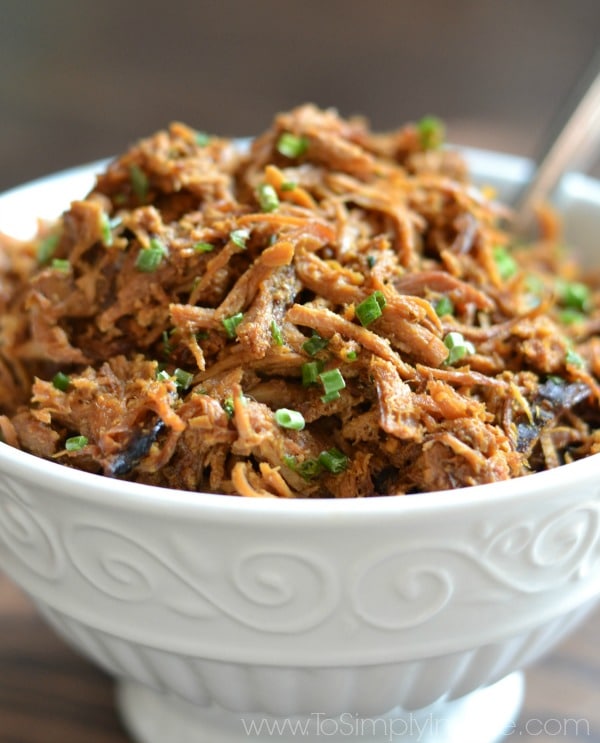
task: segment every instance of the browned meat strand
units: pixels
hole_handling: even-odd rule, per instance
[[[561,251],[557,223],[549,212],[540,212],[540,238],[525,249],[510,234],[510,212],[472,184],[460,155],[442,146],[440,124],[430,118],[388,134],[371,133],[366,122],[307,105],[281,115],[245,149],[234,142],[205,135],[179,123],[135,144],[98,176],[95,188],[28,244],[0,238],[0,438],[8,444],[79,469],[160,486],[255,497],[354,497],[409,494],[502,480],[553,467],[600,451],[600,279],[584,275]]]

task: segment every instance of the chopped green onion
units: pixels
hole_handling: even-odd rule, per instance
[[[305,428],[305,421],[303,415],[298,411],[282,408],[275,411],[275,419],[278,425],[283,428],[300,431]]]
[[[567,325],[575,324],[584,321],[586,316],[582,313],[574,308],[569,307],[559,312],[559,318],[562,323]]]
[[[216,248],[213,244],[202,241],[194,243],[193,248],[197,253],[207,253],[212,251]]]
[[[145,172],[136,164],[132,164],[129,169],[132,188],[136,196],[140,202],[144,202],[147,198],[149,187],[149,181]]]
[[[424,116],[417,124],[417,130],[419,137],[421,147],[425,150],[429,150],[438,149],[443,143],[445,136],[445,128],[444,124],[439,118],[432,116]]]
[[[309,356],[314,356],[322,350],[326,348],[329,344],[329,340],[321,338],[317,333],[313,333],[310,339],[303,343],[302,348]]]
[[[171,333],[165,329],[162,334],[163,348],[163,352],[166,357],[169,357],[172,351],[172,346],[170,342],[170,337]],[[176,329],[172,329],[174,330],[170,332],[172,332]]]
[[[319,378],[323,384],[325,395],[320,399],[324,402],[330,402],[340,397],[340,391],[346,387],[345,381],[339,369],[337,368],[320,373]]]
[[[88,443],[88,437],[81,435],[68,438],[65,442],[65,449],[70,452],[78,451],[84,448]]]
[[[348,457],[336,448],[332,448],[321,452],[317,458],[311,458],[299,463],[295,457],[287,455],[283,457],[284,464],[306,480],[310,480],[321,474],[325,470],[333,474],[339,474],[347,469],[349,462]]]
[[[349,460],[348,457],[336,448],[329,449],[331,450],[321,452],[318,458],[318,461],[321,466],[333,474],[339,474],[347,469]]]
[[[503,280],[507,280],[516,274],[518,269],[518,265],[514,258],[507,250],[505,246],[498,245],[493,248],[493,256],[498,272]]]
[[[297,187],[297,183],[292,181],[285,181],[287,182],[283,182],[280,186],[280,190],[284,192],[291,191],[295,190]]]
[[[42,265],[49,263],[57,247],[59,239],[59,234],[52,234],[44,238],[40,243],[37,250],[37,259],[39,264]]]
[[[352,362],[357,360],[358,356],[357,352],[354,350],[350,350],[346,355],[346,360]]]
[[[447,296],[443,296],[435,303],[434,308],[437,315],[441,317],[448,315],[453,315],[454,311],[454,305],[451,299]]]
[[[367,259],[367,265],[369,269],[371,269],[375,266],[376,262],[376,257],[372,255],[368,255],[366,261]]]
[[[448,349],[449,353],[445,361],[446,364],[453,364],[467,355],[475,353],[475,347],[471,342],[466,340],[460,332],[449,332],[444,339],[444,343]]]
[[[283,458],[283,462],[286,466],[294,471],[298,470],[297,469],[297,461],[295,457],[290,455],[284,455]]]
[[[229,238],[236,246],[243,250],[246,249],[246,243],[250,235],[250,231],[247,229],[239,229],[231,232]]]
[[[148,247],[141,250],[137,257],[135,265],[141,272],[152,273],[157,269],[164,257],[168,252],[167,247],[157,238],[151,238]]]
[[[322,402],[327,404],[336,400],[340,399],[341,395],[339,391],[333,391],[329,393],[324,394],[326,395],[321,396],[321,400]]]
[[[319,374],[322,370],[324,362],[318,361],[302,363],[301,369],[303,386],[308,386],[317,382]]]
[[[203,131],[195,131],[195,141],[198,146],[203,147],[210,143],[211,137],[210,135]]]
[[[569,349],[566,354],[565,360],[567,364],[571,364],[577,367],[583,367],[585,364],[584,360],[578,353],[571,349]]]
[[[281,330],[275,321],[273,319],[270,326],[272,338],[276,346],[283,346],[284,342]]]
[[[228,418],[232,418],[234,414],[234,402],[232,397],[228,397],[223,401],[222,406]]]
[[[272,185],[268,184],[260,184],[257,190],[257,193],[260,206],[263,212],[271,212],[277,209],[279,205],[279,199],[276,191]]]
[[[114,240],[112,232],[112,227],[111,220],[105,212],[102,212],[100,216],[100,228],[102,241],[105,246],[109,247],[113,244]]]
[[[64,392],[67,390],[70,384],[70,380],[68,376],[64,373],[59,371],[53,376],[52,383],[55,388],[60,390]]]
[[[236,338],[237,333],[236,332],[237,326],[242,322],[243,318],[243,312],[238,312],[232,316],[228,317],[222,319],[222,323],[225,329],[228,338],[232,339]]]
[[[579,282],[574,282],[556,281],[556,287],[562,304],[567,307],[584,312],[589,312],[591,300],[591,292],[588,286]]]
[[[165,370],[167,369],[159,369],[156,374],[156,377],[157,381],[170,381],[171,379],[171,375]]]
[[[308,148],[308,139],[303,136],[298,136],[288,132],[283,132],[279,138],[276,145],[277,151],[284,156],[292,159],[297,158],[304,154]]]
[[[71,266],[69,260],[65,259],[54,258],[51,262],[51,267],[54,269],[64,273],[69,273]]]
[[[193,380],[194,376],[193,374],[184,370],[180,368],[175,368],[173,375],[177,388],[181,390],[187,390],[190,386]]]
[[[292,456],[287,455],[283,457],[283,459],[285,465],[298,474],[305,480],[310,480],[322,473],[322,467],[318,460],[313,458],[298,462],[296,458]]]
[[[375,291],[368,297],[359,304],[356,308],[356,315],[363,326],[367,326],[382,315],[382,311],[386,304],[385,297],[381,291]]]

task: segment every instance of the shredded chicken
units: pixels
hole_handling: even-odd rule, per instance
[[[548,210],[540,214],[540,240],[524,249],[510,233],[510,212],[472,184],[460,154],[442,145],[439,122],[427,120],[384,134],[371,132],[366,122],[307,105],[277,116],[269,129],[246,147],[234,141],[203,135],[179,122],[135,144],[97,177],[95,188],[27,244],[0,235],[0,439],[9,445],[89,472],[172,488],[254,497],[339,498],[410,494],[504,480],[564,464],[600,451],[600,279],[564,257],[557,221]]]

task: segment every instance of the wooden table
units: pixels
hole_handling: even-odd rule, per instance
[[[113,688],[111,680],[89,663],[70,650],[40,619],[28,599],[7,578],[0,574],[0,743],[130,743],[113,707]],[[596,612],[577,632],[552,654],[527,672],[527,694],[521,716],[514,731],[501,740],[508,742],[533,740],[539,743],[567,743],[578,740],[600,743],[600,612]]]

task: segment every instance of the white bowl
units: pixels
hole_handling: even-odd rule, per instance
[[[50,624],[70,643],[119,679],[119,707],[133,735],[145,743],[248,740],[259,735],[288,739],[325,735],[333,740],[367,739],[477,742],[493,741],[517,713],[522,693],[521,678],[513,674],[553,646],[591,609],[600,590],[600,455],[522,479],[440,493],[352,500],[262,500],[165,490],[79,472],[0,444],[0,565],[29,594]],[[0,196],[0,230],[24,236],[35,227],[34,215],[53,216],[90,186],[97,164],[37,182]],[[594,260],[594,233],[600,232],[600,184],[578,175],[566,180],[560,196],[568,230],[589,260]],[[504,197],[526,177],[528,163],[506,155],[468,152],[477,179],[499,186]]]

